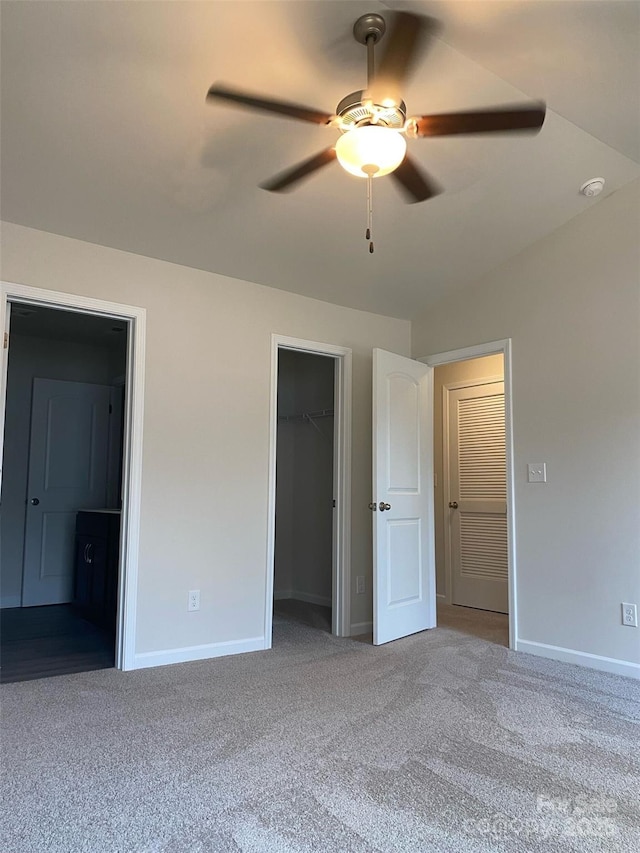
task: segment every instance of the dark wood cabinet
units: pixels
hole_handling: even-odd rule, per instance
[[[84,617],[95,624],[114,632],[116,623],[119,555],[120,512],[112,510],[78,511],[76,518],[76,537],[74,591],[73,604]]]

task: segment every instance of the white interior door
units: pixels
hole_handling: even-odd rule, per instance
[[[77,382],[35,378],[33,385],[23,579],[22,605],[29,606],[69,602],[72,598],[76,512],[81,509],[102,508],[106,506],[109,437],[109,408],[111,387]]]
[[[449,478],[447,494],[449,525],[449,556],[451,568],[452,604],[508,613],[508,570],[504,382],[493,382],[448,391],[448,458]]]
[[[435,594],[435,566],[433,520],[433,369],[425,364],[375,348],[373,355],[373,511],[373,590],[374,594],[373,631],[374,644],[380,644],[433,627],[436,623]]]

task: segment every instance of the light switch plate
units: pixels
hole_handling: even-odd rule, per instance
[[[528,477],[528,483],[543,483],[547,481],[546,470],[546,463],[528,463],[527,467]]]

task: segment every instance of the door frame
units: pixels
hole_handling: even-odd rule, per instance
[[[514,460],[513,437],[512,384],[512,370],[511,339],[508,338],[425,356],[417,359],[433,367],[477,358],[489,355],[503,354],[504,382],[505,424],[506,475],[508,580],[509,620],[509,649],[516,649],[518,611],[517,610],[516,525],[515,508]]]
[[[334,398],[334,444],[333,477],[336,506],[334,516],[332,558],[332,634],[343,637],[350,636],[351,552],[351,425],[352,349],[329,344],[272,334],[271,339],[271,365],[269,443],[267,555],[265,594],[265,649],[272,648],[273,608],[275,555],[276,489],[276,470],[278,411],[278,355],[280,349],[289,350],[329,357],[335,359]]]
[[[121,520],[115,667],[124,670],[135,669],[135,655],[140,519],[141,492],[146,312],[144,308],[105,301],[88,297],[2,281],[0,285],[0,326],[7,329],[12,302],[108,317],[128,323],[124,432],[122,452],[123,464],[123,495]],[[3,439],[0,445],[0,488],[2,479],[8,357],[10,337],[7,345],[2,347],[2,367],[0,371],[0,425]]]

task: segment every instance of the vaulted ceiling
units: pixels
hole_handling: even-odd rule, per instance
[[[414,317],[452,288],[463,287],[640,175],[640,130],[639,107],[640,3],[613,0],[378,2],[351,0],[292,2],[75,2],[4,0],[0,6],[2,35],[1,214],[7,221],[392,316]],[[434,16],[442,25],[403,94],[410,114],[432,113],[540,99],[547,101],[547,120],[538,136],[434,138],[408,141],[412,157],[444,186],[445,193],[423,204],[406,205],[391,179],[374,180],[375,254],[369,255],[364,237],[366,209],[365,184],[332,164],[288,194],[270,194],[257,186],[265,179],[334,142],[337,131],[205,102],[208,87],[216,81],[333,112],[341,97],[365,85],[365,51],[350,35],[354,20],[367,11],[388,12],[403,9]],[[579,194],[580,184],[596,175],[606,177],[605,194],[593,200]]]

